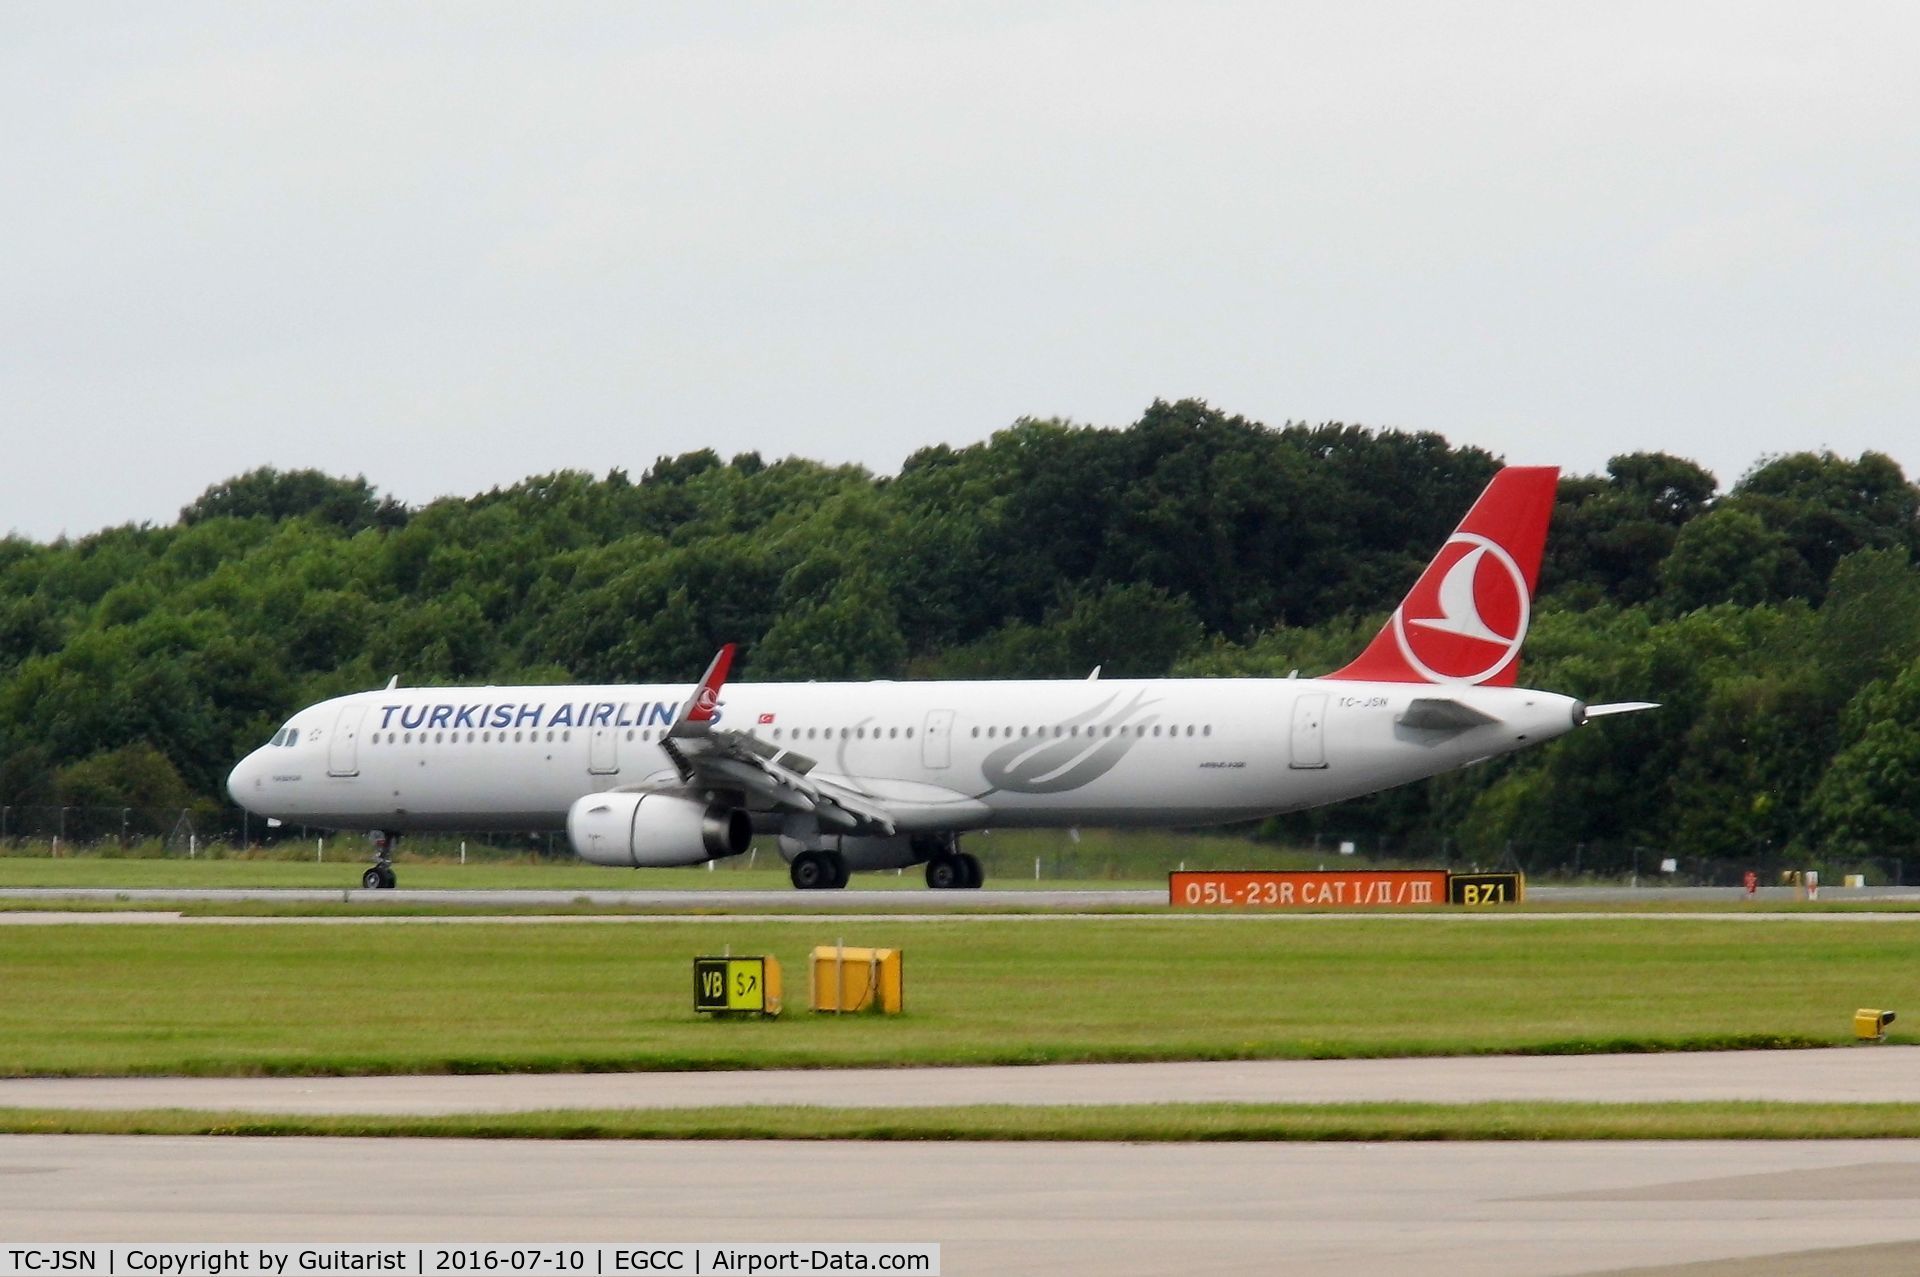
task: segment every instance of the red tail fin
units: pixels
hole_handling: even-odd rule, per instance
[[[1510,686],[1516,682],[1520,650],[1530,623],[1532,597],[1557,488],[1557,467],[1509,467],[1499,471],[1365,652],[1350,664],[1328,677],[1335,679],[1423,683],[1457,683]]]

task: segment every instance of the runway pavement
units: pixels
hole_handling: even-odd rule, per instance
[[[0,1078],[0,1106],[113,1110],[180,1108],[268,1113],[422,1115],[557,1109],[681,1108],[725,1105],[918,1107],[960,1104],[1121,1104],[1393,1101],[1457,1103],[1488,1100],[1631,1102],[1735,1100],[1920,1103],[1920,1047],[1873,1045],[1822,1050],[1567,1056],[1084,1064],[1013,1067],[289,1078]]]
[[[0,888],[0,899],[43,904],[65,900],[90,903],[206,903],[353,904],[374,907],[560,908],[584,905],[627,909],[792,911],[840,914],[879,910],[908,910],[935,914],[1040,910],[1168,909],[1166,889],[1109,889],[1092,886],[1074,889],[941,891],[906,889],[853,889],[801,893],[791,890],[464,890],[408,889],[389,890],[281,888]],[[1716,904],[1737,903],[1746,897],[1739,888],[1529,887],[1528,900],[1537,903],[1629,904],[1650,902]],[[1529,915],[1495,911],[1452,911],[1410,914],[1363,911],[1223,913],[1169,910],[1169,916],[1497,918]],[[1828,903],[1920,902],[1920,887],[1823,888],[1821,899]],[[1764,903],[1784,903],[1795,898],[1786,888],[1763,888],[1755,898]]]
[[[1696,1262],[1754,1277],[1807,1273],[1911,1273],[1920,1257],[1920,1146],[1897,1142],[1801,1142],[1118,1145],[1031,1143],[574,1142],[0,1136],[0,1238],[40,1242],[493,1242],[904,1241],[940,1243],[943,1274],[1137,1275],[1418,1273],[1432,1277],[1657,1272]]]
[[[60,888],[0,888],[0,900],[150,903],[348,903],[373,907],[438,906],[492,908],[566,907],[587,905],[613,908],[787,910],[798,908],[834,913],[889,908],[936,912],[1037,909],[1090,909],[1167,906],[1166,890],[953,890],[853,889],[822,891],[716,889],[636,890],[402,889],[388,890],[283,888]]]

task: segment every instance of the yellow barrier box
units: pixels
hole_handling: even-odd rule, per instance
[[[1875,1009],[1857,1009],[1854,1015],[1854,1034],[1857,1040],[1878,1042],[1885,1040],[1887,1027],[1896,1017],[1894,1012]]]
[[[782,1008],[781,972],[778,959],[768,956],[741,957],[720,956],[694,958],[695,1010],[702,1013],[777,1016]]]
[[[828,946],[814,947],[810,960],[811,1009],[817,1012],[854,1012],[875,1009],[888,1014],[898,1014],[903,1008],[903,958],[901,950]]]

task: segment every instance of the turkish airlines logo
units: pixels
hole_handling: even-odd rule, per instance
[[[717,690],[709,686],[703,686],[699,689],[696,699],[694,715],[695,719],[703,719],[711,717],[718,703]]]
[[[1519,652],[1530,623],[1530,598],[1524,575],[1507,551],[1491,539],[1472,533],[1456,533],[1445,545],[1429,571],[1394,616],[1394,631],[1400,651],[1411,666],[1430,682],[1481,683],[1505,668]]]

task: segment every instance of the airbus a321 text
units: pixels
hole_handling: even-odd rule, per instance
[[[1600,715],[1648,707],[1636,702],[1590,708],[1571,697],[1515,686],[1557,475],[1553,468],[1510,467],[1499,472],[1369,646],[1349,666],[1322,678],[726,684],[734,646],[723,647],[695,688],[637,685],[381,689],[327,700],[301,711],[231,772],[229,792],[251,812],[310,826],[375,831],[376,861],[362,879],[367,887],[393,887],[389,838],[411,830],[521,831],[565,829],[575,853],[592,863],[636,868],[690,865],[744,853],[756,834],[775,836],[796,888],[843,887],[850,872],[924,865],[929,887],[979,887],[980,861],[959,848],[960,834],[992,827],[1194,826],[1252,819],[1363,795],[1551,740]]]

